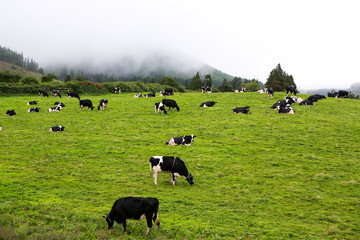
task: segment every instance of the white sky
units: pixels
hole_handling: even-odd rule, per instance
[[[352,83],[360,82],[360,6],[360,1],[354,0],[246,0],[129,0],[58,0],[0,0],[0,44],[34,59],[43,66],[52,61],[70,61],[90,56],[99,59],[111,59],[126,54],[137,56],[144,52],[160,51],[184,55],[199,60],[233,76],[257,79],[265,83],[270,72],[279,62],[284,70],[293,77],[299,89],[337,88],[349,88]]]

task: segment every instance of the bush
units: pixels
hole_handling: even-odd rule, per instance
[[[36,79],[32,77],[25,77],[21,79],[20,82],[20,83],[24,85],[33,84],[39,84],[39,81]]]

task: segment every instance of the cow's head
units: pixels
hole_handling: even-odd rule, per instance
[[[108,215],[102,217],[105,218],[106,222],[107,220],[108,225],[108,229],[111,229],[113,227],[114,223],[114,221],[109,218]]]
[[[194,184],[193,177],[190,172],[187,177],[186,178],[186,179],[190,184]]]

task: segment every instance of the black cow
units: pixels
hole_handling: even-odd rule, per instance
[[[165,172],[171,172],[171,182],[175,187],[175,177],[178,176],[184,176],[186,179],[190,184],[194,184],[193,180],[193,176],[188,171],[186,167],[184,162],[180,159],[176,157],[158,156],[154,156],[149,159],[150,165],[150,173],[151,175],[151,170],[153,170],[153,176],[155,184],[157,185],[157,176],[158,172],[164,171]]]
[[[155,97],[155,92],[151,93],[149,93],[144,95],[144,97]]]
[[[112,91],[112,93],[120,93],[121,92],[121,88],[119,87],[115,87]]]
[[[40,107],[39,109],[39,107],[37,107],[33,108],[28,109],[27,113],[28,112],[39,112]]]
[[[15,114],[17,113],[13,110],[7,110],[6,115],[11,116],[17,115]]]
[[[145,235],[147,235],[152,227],[152,219],[156,226],[157,230],[159,230],[160,223],[158,217],[158,213],[159,203],[158,199],[154,198],[129,197],[128,197],[124,198],[121,198],[115,201],[109,214],[102,217],[106,219],[108,225],[108,229],[112,228],[115,220],[118,224],[123,223],[124,234],[126,231],[126,219],[133,219],[138,220],[146,218],[148,227]]]
[[[179,137],[173,137],[165,143],[167,144],[165,145],[183,145],[190,146],[191,142],[193,141],[196,136],[195,137],[192,133],[192,135],[186,135]]]
[[[64,127],[61,125],[57,126],[55,126],[50,128],[49,131],[50,132],[63,132],[65,127]]]
[[[271,88],[267,89],[268,97],[268,99],[272,99],[274,95],[274,90],[270,87]]]
[[[173,112],[176,107],[177,111],[181,110],[180,109],[175,100],[169,99],[162,99],[162,102],[164,106],[169,107],[169,111],[172,107]]]
[[[30,101],[26,104],[29,105],[37,105],[37,102],[39,101],[35,100],[34,101]]]
[[[61,95],[59,91],[57,90],[53,90],[52,93],[53,96],[56,97],[57,97],[57,96],[61,98]]]
[[[344,98],[342,97],[347,98],[348,98],[349,92],[348,91],[340,90],[339,89],[338,96],[340,98]]]
[[[54,105],[60,105],[62,107],[66,107],[64,106],[66,105],[61,102],[55,102]]]
[[[143,94],[139,93],[138,94],[133,97],[135,98],[139,98],[143,96],[141,95]]]
[[[233,109],[233,113],[238,113],[247,114],[249,112],[249,108],[251,107],[247,106],[245,107],[237,107]]]
[[[200,107],[212,107],[218,102],[214,101],[207,101],[209,102],[204,102],[200,104]]]
[[[299,105],[304,105],[305,106],[309,105],[313,105],[313,101],[311,99],[307,99],[299,103]]]
[[[317,102],[317,101],[322,99],[322,98],[326,99],[327,98],[323,95],[317,94],[315,94],[310,96],[307,98],[313,102]]]
[[[88,110],[91,108],[92,111],[94,108],[91,100],[87,99],[83,100],[81,100],[79,101],[80,109],[81,111],[83,107],[88,107]]]
[[[49,97],[48,93],[44,90],[39,90],[38,93],[38,95],[45,97]]]
[[[294,114],[295,112],[289,104],[285,106],[278,106],[277,108],[279,113],[281,113]]]
[[[67,95],[68,97],[67,98],[69,101],[69,98],[74,98],[80,100],[80,98],[78,94],[79,93],[72,92],[68,92]]]
[[[156,103],[155,104],[155,114],[158,114],[160,112],[162,113],[163,111],[166,115],[167,114],[167,110],[166,110],[164,105],[162,103],[158,102]]]
[[[288,97],[289,91],[292,95],[293,93],[296,97],[297,92],[298,92],[295,86],[291,85],[292,86],[287,86],[286,89],[286,93]]]
[[[332,97],[337,98],[338,96],[338,92],[328,92],[327,95],[328,97]]]
[[[100,110],[101,106],[104,111],[106,107],[107,107],[108,101],[107,99],[106,99],[101,99],[98,107],[98,110]]]
[[[164,91],[160,92],[160,96],[169,96],[173,95],[173,89],[171,88],[165,88]]]

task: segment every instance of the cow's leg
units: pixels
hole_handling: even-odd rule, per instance
[[[155,212],[153,218],[153,220],[156,226],[157,231],[159,231],[160,221],[159,223],[158,216],[158,212]]]
[[[123,233],[127,232],[126,231],[126,218],[124,218],[122,222],[123,222],[123,229],[124,229]]]
[[[145,235],[149,235],[148,234],[150,231],[152,227],[152,218],[151,214],[147,214],[146,216],[147,224],[148,227]]]
[[[157,173],[158,172],[154,171],[153,176],[155,184],[156,186],[157,184]]]
[[[175,185],[175,174],[173,173],[171,173],[171,181],[173,185],[174,187]]]

